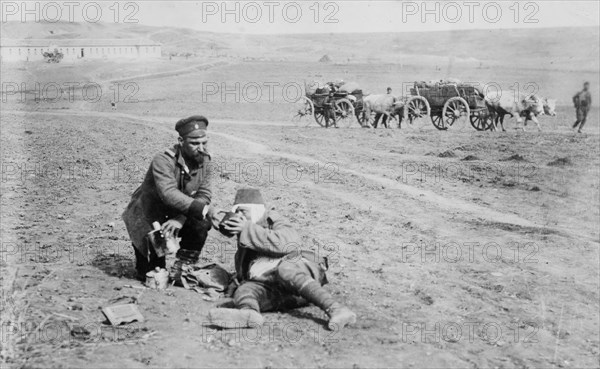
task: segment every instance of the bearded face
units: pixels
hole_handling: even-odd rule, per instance
[[[204,136],[202,137],[193,137],[179,138],[179,142],[181,147],[182,152],[185,158],[191,159],[199,163],[203,160],[203,156],[207,155],[206,146],[208,142],[208,136]]]

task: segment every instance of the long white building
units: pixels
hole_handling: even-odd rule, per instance
[[[161,44],[155,42],[150,40],[136,39],[0,39],[0,57],[3,62],[18,61],[29,61],[44,60],[43,52],[52,52],[56,49],[62,53],[64,61],[72,61],[86,59],[104,59],[108,58],[112,59],[121,58],[157,58],[161,57]]]

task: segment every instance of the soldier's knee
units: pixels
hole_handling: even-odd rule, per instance
[[[206,218],[201,220],[192,218],[187,220],[185,226],[189,227],[193,232],[200,233],[207,233],[211,228],[212,224],[209,219]]]
[[[294,264],[290,261],[284,260],[279,264],[277,269],[277,273],[281,280],[286,281],[287,281],[291,280],[296,272],[296,268]]]
[[[243,284],[237,288],[234,294],[233,299],[235,306],[239,308],[243,307],[247,307],[259,311],[259,304],[258,300],[259,298],[259,294],[257,290],[250,284]]]
[[[277,271],[279,276],[279,280],[282,284],[288,288],[298,288],[304,284],[307,279],[314,279],[310,273],[303,264],[302,261],[285,261],[279,264]]]
[[[288,286],[292,286],[296,284],[300,281],[311,276],[306,271],[302,264],[299,264],[303,261],[296,260],[283,260],[279,265],[277,271],[280,281],[284,283],[284,285]]]

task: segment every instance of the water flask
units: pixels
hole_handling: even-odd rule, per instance
[[[179,243],[174,237],[170,236],[168,237],[164,237],[165,242],[168,253],[171,254],[177,252],[179,248],[180,248]],[[161,224],[157,221],[156,221],[151,224],[156,232],[157,230],[160,235]]]
[[[179,243],[174,237],[167,237],[166,240],[166,245],[169,252],[170,253],[176,253],[179,249],[180,248]]]

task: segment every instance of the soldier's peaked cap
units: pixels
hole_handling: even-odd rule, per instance
[[[248,188],[244,188],[238,190],[235,197],[234,205],[245,204],[260,204],[264,205],[265,203],[263,197],[258,189]]]
[[[206,135],[207,127],[209,123],[206,117],[199,115],[195,115],[190,117],[179,120],[175,125],[175,129],[181,137],[202,137]]]

